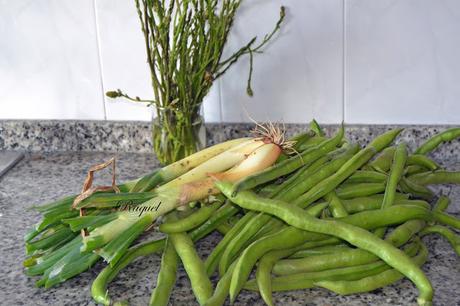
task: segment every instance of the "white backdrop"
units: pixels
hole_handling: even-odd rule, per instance
[[[460,124],[460,0],[283,0],[244,0],[227,46],[227,54],[235,50],[254,35],[261,37],[270,30],[277,19],[281,3],[287,7],[287,19],[278,38],[266,48],[266,52],[255,57],[253,82],[254,98],[245,96],[248,59],[243,59],[215,84],[205,103],[204,111],[207,122],[239,122],[248,121],[246,113],[259,120],[279,120],[296,123],[308,122],[313,116],[323,123],[337,123],[343,120],[348,123]],[[65,119],[150,120],[151,114],[147,107],[128,102],[104,98],[103,91],[120,88],[131,94],[149,98],[151,94],[143,43],[133,0],[0,0],[0,119]]]

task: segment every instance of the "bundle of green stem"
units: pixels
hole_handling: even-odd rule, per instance
[[[133,98],[119,90],[106,93],[110,98],[123,97],[136,102],[145,102],[155,107],[156,117],[153,128],[154,149],[161,163],[168,164],[196,152],[199,148],[197,131],[202,125],[200,114],[201,103],[209,91],[214,81],[225,73],[241,56],[249,54],[250,62],[247,92],[252,95],[251,83],[253,54],[260,53],[262,48],[273,36],[280,29],[280,25],[284,18],[284,8],[281,8],[280,18],[272,32],[266,35],[259,44],[255,37],[229,57],[222,60],[224,48],[237,11],[242,0],[135,0],[144,38],[153,92],[153,100],[145,100],[138,97]]]
[[[443,169],[427,155],[441,144],[460,137],[460,128],[449,129],[434,136],[410,154],[405,142],[391,145],[402,129],[391,130],[377,137],[364,148],[345,139],[343,126],[333,137],[326,137],[318,124],[314,121],[309,130],[285,141],[283,132],[272,126],[257,128],[257,137],[228,141],[206,149],[137,180],[83,196],[72,196],[37,208],[45,217],[26,235],[26,249],[28,256],[24,263],[27,275],[40,275],[37,286],[51,287],[83,272],[101,258],[109,263],[93,282],[91,293],[97,303],[108,305],[114,302],[110,297],[108,286],[121,270],[137,259],[155,253],[163,252],[158,278],[150,300],[150,305],[167,305],[176,280],[179,262],[183,265],[198,303],[202,305],[223,305],[229,296],[232,303],[243,289],[258,291],[267,305],[273,305],[272,292],[322,287],[340,294],[350,294],[366,292],[392,284],[405,277],[411,280],[419,290],[418,304],[432,305],[433,287],[420,267],[426,262],[428,250],[421,238],[431,234],[441,234],[460,256],[460,220],[444,212],[450,202],[447,196],[436,197],[428,186],[435,184],[460,184],[460,173]],[[222,238],[203,262],[193,244],[214,231],[221,232]],[[160,222],[158,230],[166,234],[166,238],[136,244],[136,238],[156,221]],[[209,277],[217,272],[220,277],[215,289]],[[256,278],[248,279],[254,269]]]

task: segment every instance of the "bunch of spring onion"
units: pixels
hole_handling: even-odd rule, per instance
[[[392,145],[402,129],[391,130],[377,137],[363,148],[346,140],[343,126],[333,137],[327,138],[319,125],[313,120],[310,130],[285,141],[283,132],[272,125],[256,127],[256,137],[233,140],[211,147],[132,182],[104,187],[91,187],[92,173],[110,163],[91,168],[81,193],[38,208],[45,218],[26,236],[26,249],[29,256],[25,261],[26,274],[41,276],[36,285],[47,287],[55,285],[86,270],[102,257],[108,264],[92,283],[91,293],[96,302],[109,306],[113,302],[107,289],[109,284],[123,268],[138,258],[154,253],[164,252],[158,277],[149,305],[167,305],[176,280],[178,263],[182,262],[198,303],[202,305],[222,305],[228,296],[233,303],[242,289],[258,291],[267,305],[273,305],[272,292],[318,287],[326,288],[339,294],[350,294],[370,291],[394,283],[405,276],[415,283],[420,293],[418,300],[420,305],[431,305],[433,294],[431,283],[420,268],[427,260],[427,250],[421,238],[429,234],[440,234],[448,240],[456,253],[460,256],[460,220],[444,212],[450,201],[445,195],[436,196],[428,185],[449,183],[460,184],[460,172],[447,171],[427,156],[441,144],[460,137],[460,128],[453,128],[436,135],[411,153],[404,142]],[[217,230],[224,235],[204,262],[194,248],[194,242]],[[136,244],[136,238],[155,223],[160,223],[158,230],[166,234],[166,238]],[[216,272],[220,277],[215,289],[209,277]],[[247,279],[255,269],[255,279]],[[187,205],[198,201],[200,205]]]
[[[26,252],[29,257],[25,260],[26,272],[30,276],[41,275],[36,285],[48,288],[57,284],[86,270],[101,258],[112,266],[116,265],[139,235],[146,230],[160,217],[177,208],[202,200],[205,206],[207,202],[217,201],[214,196],[221,192],[214,185],[214,180],[210,175],[229,182],[235,182],[251,174],[259,172],[275,163],[284,151],[291,151],[294,141],[285,141],[283,131],[271,125],[266,127],[260,125],[255,132],[256,137],[236,139],[212,146],[136,180],[116,186],[91,187],[93,173],[111,164],[113,160],[90,169],[81,194],[64,198],[55,202],[35,208],[44,215],[42,221],[26,234]]]

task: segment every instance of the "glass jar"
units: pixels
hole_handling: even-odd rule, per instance
[[[152,118],[152,136],[154,152],[162,165],[166,165],[181,159],[194,153],[204,148],[206,144],[206,131],[203,117],[200,111],[190,116],[186,116],[180,112],[168,110],[157,111],[157,115]]]

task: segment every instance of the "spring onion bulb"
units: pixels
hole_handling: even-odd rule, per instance
[[[264,141],[260,139],[250,139],[211,158],[186,173],[167,183],[157,188],[156,192],[160,193],[172,187],[181,185],[203,179],[207,177],[209,173],[214,173],[226,171],[242,161],[256,149],[264,145]]]
[[[115,264],[126,249],[135,238],[159,217],[182,205],[205,198],[220,192],[214,185],[214,178],[230,182],[234,182],[251,174],[259,172],[275,163],[282,151],[280,146],[272,142],[267,138],[259,138],[244,142],[208,160],[185,174],[154,190],[157,196],[137,206],[132,210],[119,212],[116,219],[93,230],[90,235],[84,238],[81,250],[85,252],[104,247],[97,252],[111,264]],[[227,171],[214,173],[216,171],[225,170]]]
[[[143,179],[131,189],[131,192],[149,191],[151,189],[162,183],[166,183],[184,174],[203,163],[216,156],[228,150],[241,144],[252,142],[250,138],[241,138],[232,140],[217,144],[202,150],[171,164],[164,167],[157,171],[154,176]]]

